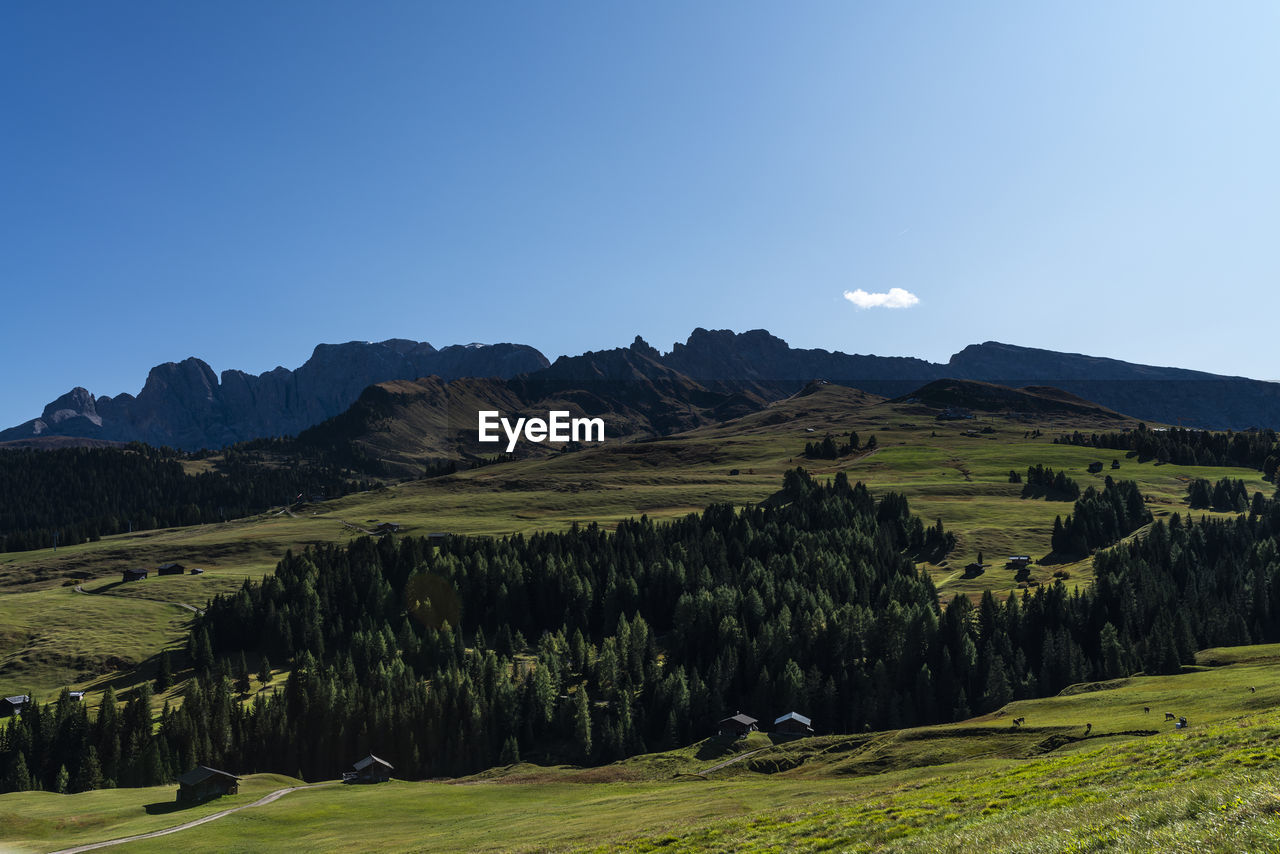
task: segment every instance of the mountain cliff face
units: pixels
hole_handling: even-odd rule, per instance
[[[257,376],[236,370],[223,371],[220,379],[206,363],[194,357],[153,367],[140,394],[96,397],[83,388],[76,388],[47,405],[41,417],[0,433],[0,442],[52,436],[66,436],[123,441],[138,441],[186,449],[215,448],[239,441],[266,436],[291,435],[349,408],[366,387],[379,382],[435,375],[447,380],[465,376],[493,376],[505,378],[547,367],[547,358],[531,347],[513,344],[451,346],[439,350],[427,343],[394,339],[376,343],[357,342],[317,346],[308,361],[294,371],[280,367]]]
[[[967,347],[946,363],[796,348],[761,329],[740,333],[699,328],[665,355],[639,337],[628,347],[561,358],[552,365],[534,348],[513,344],[451,346],[438,350],[429,344],[400,339],[318,346],[309,360],[294,371],[278,368],[257,376],[231,369],[218,376],[198,358],[154,367],[138,396],[96,397],[79,387],[49,403],[40,417],[0,433],[0,442],[67,437],[114,441],[139,441],[188,449],[213,448],[252,438],[296,434],[347,410],[369,385],[434,376],[446,381],[467,377],[491,377],[510,381],[503,388],[526,405],[554,404],[590,415],[607,414],[627,433],[666,433],[704,423],[707,419],[737,417],[794,392],[816,377],[891,398],[905,395],[932,381],[942,379],[971,380],[1009,386],[1053,386],[1126,415],[1150,421],[1218,429],[1280,426],[1280,384],[990,342]]]
[[[809,379],[818,377],[878,394],[897,396],[908,394],[926,382],[945,378],[973,380],[1014,387],[1032,385],[1056,387],[1118,412],[1150,421],[1213,429],[1247,429],[1251,427],[1280,427],[1280,384],[1182,369],[1141,365],[1110,359],[988,342],[967,347],[944,364],[910,358],[851,355],[818,349],[794,349],[762,330],[740,333],[696,329],[685,344],[675,344],[662,361],[712,388],[734,382],[754,383],[757,389],[791,394]]]

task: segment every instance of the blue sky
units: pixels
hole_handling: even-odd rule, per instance
[[[865,3],[269,3],[0,3],[0,282],[0,427],[21,422],[75,384],[101,394],[138,391],[151,364],[198,355],[218,370],[297,367],[316,343],[406,337],[436,343],[520,341],[554,356],[627,344],[638,333],[664,351],[696,327],[770,330],[797,346],[942,359],[969,343],[992,340],[1273,379],[1280,195],[1280,6],[1268,3],[877,4]],[[857,308],[843,292],[888,293],[896,287],[919,298],[910,308]]]

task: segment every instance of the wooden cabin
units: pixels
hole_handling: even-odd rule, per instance
[[[204,574],[205,570],[203,568],[195,567],[189,570],[189,575],[199,575]]]
[[[390,776],[393,766],[384,760],[372,754],[368,755],[354,763],[354,775],[344,775],[344,780],[348,782],[373,783],[386,782],[390,780]]]
[[[148,570],[141,568],[132,568],[130,569],[125,569],[122,574],[122,582],[129,582],[146,579],[149,573]]]
[[[1027,555],[1015,555],[1008,558],[1007,566],[1014,569],[1023,569],[1028,567],[1031,562],[1031,557]]]
[[[792,711],[774,720],[774,729],[776,733],[799,736],[810,735],[814,732],[811,719],[796,712]]]
[[[179,563],[173,562],[160,565],[157,569],[158,576],[177,575],[183,575],[185,570],[185,566]]]
[[[733,716],[720,720],[718,724],[718,732],[722,735],[728,735],[743,736],[758,729],[758,720],[750,716],[739,712]]]
[[[30,696],[25,694],[0,698],[0,716],[9,716],[19,714],[24,711],[31,700]]]
[[[198,766],[178,778],[179,787],[176,798],[178,802],[191,803],[198,803],[209,799],[238,793],[239,776],[205,766]]]

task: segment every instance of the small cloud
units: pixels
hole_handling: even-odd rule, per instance
[[[864,290],[845,291],[843,297],[861,309],[866,309],[879,307],[896,309],[901,308],[908,308],[917,304],[920,300],[917,296],[902,288],[894,287],[886,293],[869,293]]]

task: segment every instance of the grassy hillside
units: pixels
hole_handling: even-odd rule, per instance
[[[392,783],[380,786],[334,786],[298,791],[268,806],[246,810],[194,830],[124,846],[119,851],[344,851],[353,847],[385,851],[531,851],[554,850],[735,851],[1215,851],[1274,850],[1280,843],[1280,792],[1271,773],[1280,756],[1280,646],[1213,651],[1219,659],[1242,658],[1253,663],[1076,686],[1058,697],[1012,704],[993,715],[946,726],[780,742],[759,733],[744,742],[709,741],[596,769],[510,767],[456,782]],[[0,836],[11,851],[32,851],[144,832],[245,803],[294,780],[257,774],[245,780],[240,796],[169,813],[174,788],[103,791],[71,796],[31,793],[0,795]],[[1178,731],[1163,719],[1165,709],[1188,717],[1190,728]],[[759,750],[738,763],[698,776],[727,757]],[[1009,726],[1014,716],[1028,719],[1020,730]]]
[[[1126,421],[1071,399],[1055,410],[1053,396],[1037,395],[1042,410],[1023,415],[999,410],[961,421],[935,421],[938,409],[921,402],[890,402],[842,386],[816,386],[749,416],[656,441],[609,444],[543,458],[506,462],[441,478],[409,482],[314,505],[304,505],[228,522],[115,536],[69,548],[0,554],[0,618],[0,659],[0,694],[96,684],[181,640],[184,618],[179,608],[123,603],[124,598],[200,604],[210,596],[270,571],[285,551],[316,543],[349,541],[383,521],[398,522],[405,533],[448,532],[491,535],[564,528],[575,522],[609,524],[631,516],[671,517],[698,510],[713,502],[763,502],[778,489],[783,472],[800,464],[821,477],[844,471],[877,492],[896,490],[908,495],[913,511],[958,533],[958,548],[943,564],[927,566],[943,596],[1015,589],[1018,583],[1002,563],[1010,553],[1046,557],[1054,518],[1071,512],[1070,502],[1020,499],[1021,486],[1008,483],[1008,473],[1041,463],[1066,471],[1084,488],[1111,476],[1138,481],[1157,518],[1186,508],[1185,489],[1190,478],[1240,477],[1251,491],[1274,489],[1254,470],[1166,465],[1120,457],[1120,470],[1110,470],[1111,457],[1087,448],[1051,444],[1053,436],[1073,430],[1115,430]],[[802,454],[806,442],[851,431],[877,439],[878,449],[835,460],[806,460]],[[200,578],[157,578],[107,589],[125,566],[153,566],[173,559],[208,569]],[[1051,583],[1055,572],[1067,573],[1069,585],[1091,580],[1091,562],[1033,565],[1028,583]],[[51,645],[37,624],[44,597],[57,604],[62,624],[78,633]],[[101,601],[59,598],[50,590],[79,581],[114,598]],[[980,552],[993,567],[981,576],[965,577],[962,568]],[[1103,474],[1088,474],[1088,465],[1097,459],[1105,463]]]

